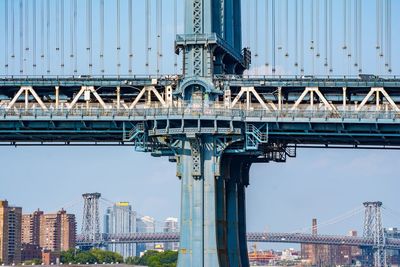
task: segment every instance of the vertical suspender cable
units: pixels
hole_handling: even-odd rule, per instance
[[[346,1],[348,0],[343,0],[343,21],[344,19],[343,28],[343,45],[342,47],[344,55],[343,68],[345,68],[346,62],[347,53],[346,55],[347,45],[347,5]]]
[[[77,62],[78,58],[77,53],[77,0],[73,0],[74,2],[74,16],[73,20],[74,28],[74,34],[73,38],[74,46],[74,73],[77,73],[78,71],[78,66]]]
[[[71,0],[69,1],[70,5],[69,10],[70,34],[70,53],[69,52],[70,59],[71,73],[73,73],[73,53],[74,49],[73,40],[73,5],[73,1]]]
[[[100,55],[99,53],[100,61],[100,70],[103,75],[105,71],[104,68],[104,0],[100,0],[100,40]]]
[[[20,51],[19,57],[20,61],[20,72],[22,75],[23,71],[23,57],[24,53],[23,44],[23,1],[21,0],[19,2],[19,33]]]
[[[358,24],[357,26],[358,20],[358,7],[357,0],[354,0],[354,41],[355,39],[354,46],[354,61],[355,59],[354,67],[358,67],[358,31]]]
[[[173,13],[174,19],[174,38],[176,37],[177,33],[177,0],[174,0],[174,9]],[[178,58],[176,53],[174,53],[174,73],[177,73],[177,60]]]
[[[361,73],[362,73],[363,68],[362,61],[363,51],[362,42],[362,2],[361,0],[357,0],[358,2],[358,47],[358,52],[359,60],[358,58],[359,67],[358,72]]]
[[[33,41],[32,56],[32,60],[33,74],[36,75],[36,37],[36,31],[37,33],[36,24],[36,0],[33,0],[32,17],[32,27],[33,31],[32,33]]]
[[[332,73],[333,71],[333,34],[332,30],[333,24],[333,15],[332,4],[332,0],[329,0],[329,50],[329,72]]]
[[[377,71],[379,74],[379,58],[381,46],[380,41],[380,5],[380,1],[382,0],[376,0],[376,51],[377,57],[376,61]]]
[[[278,0],[278,1],[276,4],[277,11],[276,14],[277,14],[276,17],[277,35],[277,52],[281,52],[280,51],[282,48],[282,32],[281,28],[282,22],[282,0]],[[257,7],[256,8],[257,10]]]
[[[14,65],[15,53],[15,12],[14,1],[12,0],[10,4],[11,4],[11,25],[12,23],[11,30],[11,57],[12,71],[14,71],[15,63]]]
[[[276,14],[275,4],[275,0],[272,0],[272,7],[271,5],[272,13],[272,75],[275,75],[276,69],[276,18],[275,14]],[[297,3],[297,0],[296,1]]]
[[[4,67],[5,65],[5,72],[7,76],[8,74],[8,0],[5,0],[5,5],[4,12],[5,12],[4,16],[5,24],[4,22],[5,36],[4,42],[5,44],[5,48],[4,52],[5,52],[4,58],[5,62]]]
[[[133,26],[132,10],[133,6],[132,5],[132,0],[128,0],[128,37],[129,41],[128,50],[129,48],[128,57],[128,73],[131,74],[132,74],[132,68],[133,50],[133,46],[132,48],[133,42],[132,38],[133,34],[132,24]]]
[[[61,69],[62,74],[64,74],[64,51],[65,53],[64,46],[64,26],[65,28],[64,22],[65,24],[64,17],[64,8],[65,4],[64,0],[61,0],[61,7],[60,12],[61,10],[60,17],[61,23],[60,25],[61,29],[60,33],[61,41],[61,45],[60,43],[61,48],[59,49],[61,49],[60,53],[61,61],[60,63]]]
[[[117,0],[117,71],[118,77],[120,74],[120,66],[121,68],[120,55],[121,46],[120,39],[120,0]]]
[[[162,71],[162,0],[157,0],[156,5],[156,20],[157,44],[157,75],[159,75]]]
[[[145,66],[146,68],[146,73],[149,74],[149,59],[151,47],[150,45],[151,19],[151,11],[150,0],[146,0],[145,7],[146,11],[146,34],[145,32],[146,38],[145,46],[146,58]]]
[[[387,42],[388,50],[388,55],[387,53],[388,61],[388,72],[391,73],[392,71],[392,0],[388,0],[388,44]]]
[[[310,39],[310,46],[312,61],[312,73],[314,76],[315,72],[315,56],[314,58],[315,52],[315,34],[314,29],[315,11],[315,1],[313,0],[311,0],[310,23],[311,38]]]
[[[266,48],[265,55],[265,66],[268,72],[269,70],[269,64],[270,66],[269,59],[269,38],[270,34],[269,21],[270,16],[269,15],[269,0],[266,0],[265,3],[265,44]]]
[[[288,0],[286,0],[285,3],[285,57],[288,58],[289,56],[289,5]]]
[[[324,24],[325,28],[324,32],[325,42],[324,40],[325,52],[324,50],[325,60],[324,64],[326,71],[327,74],[328,70],[328,0],[325,0],[324,3],[324,14],[325,20]]]
[[[47,37],[47,52],[46,50],[47,56],[47,72],[49,75],[50,71],[51,58],[50,43],[50,0],[47,0],[46,13],[47,13],[46,16],[47,22],[46,20],[47,33],[46,31]]]
[[[295,61],[294,65],[296,68],[296,73],[298,70],[298,36],[298,0],[295,0],[295,10],[294,8],[295,16],[294,23],[295,41]]]
[[[40,42],[41,46],[40,50],[41,49],[40,53],[42,73],[44,73],[45,69],[44,58],[44,31],[45,33],[44,19],[45,15],[44,14],[44,1],[46,0],[41,0],[41,12],[40,17],[41,17],[40,21],[41,27],[41,38]]]
[[[304,74],[304,0],[300,0],[301,7],[300,8],[300,26],[301,30],[300,35],[300,70],[301,74]]]
[[[86,27],[87,27],[86,31],[87,43],[86,47],[88,59],[88,66],[89,74],[92,74],[92,28],[92,0],[86,0]]]
[[[55,24],[56,34],[56,52],[58,55],[58,53],[60,49],[60,37],[59,33],[60,23],[60,0],[52,0],[55,1],[56,6],[55,15],[56,20]]]
[[[347,0],[348,8],[348,13],[347,11],[348,16],[347,20],[348,24],[348,31],[347,29],[348,38],[347,36],[348,43],[347,47],[348,46],[347,50],[348,54],[347,53],[348,59],[348,75],[352,74],[351,73],[351,69],[352,53],[352,17],[351,19],[352,11],[351,9],[352,5],[352,1],[351,0]]]
[[[30,1],[28,0],[26,1],[25,2],[25,14],[24,18],[25,20],[25,24],[24,29],[25,27],[24,42],[25,46],[24,61],[24,68],[26,73],[27,71],[27,63],[29,56],[29,3]]]
[[[316,0],[316,39],[315,43],[316,57],[319,58],[320,56],[320,0]]]
[[[254,43],[255,51],[255,64],[254,64],[256,68],[255,69],[255,75],[258,75],[258,57],[259,53],[258,48],[258,0],[255,0],[254,17],[254,27],[255,31],[254,38],[255,45]]]
[[[389,65],[388,61],[389,47],[389,15],[388,17],[389,12],[388,7],[389,9],[389,1],[387,0],[385,0],[385,45],[386,43],[385,48],[385,67],[387,71]]]

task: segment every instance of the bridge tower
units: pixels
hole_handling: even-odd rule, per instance
[[[89,247],[96,247],[100,245],[101,241],[100,227],[99,206],[98,202],[101,196],[101,193],[86,193],[82,195],[84,200],[83,220],[82,223],[82,230],[81,232],[83,240],[87,245]]]
[[[387,261],[385,246],[385,242],[386,240],[382,224],[381,211],[382,202],[364,202],[363,204],[365,208],[364,229],[363,236],[367,238],[372,238],[374,241],[374,246],[372,251],[364,249],[363,252],[364,262],[363,266],[367,266],[384,267],[388,266]]]
[[[181,180],[181,227],[178,267],[195,267],[212,266],[216,267],[235,266],[245,267],[249,266],[246,235],[245,189],[249,184],[249,170],[253,161],[266,162],[271,159],[267,156],[260,160],[258,156],[266,154],[256,149],[249,151],[245,149],[229,149],[238,142],[242,142],[245,129],[243,122],[230,123],[198,117],[200,119],[175,121],[181,125],[181,133],[162,136],[174,150],[177,164],[177,175]],[[197,109],[207,110],[209,101],[214,101],[218,96],[223,94],[222,90],[213,85],[213,76],[219,74],[242,74],[245,69],[249,67],[251,55],[249,49],[242,49],[241,26],[241,0],[185,0],[185,33],[176,37],[176,53],[183,53],[183,79],[175,92],[175,96],[182,99],[192,112]],[[157,132],[157,125],[151,125],[153,132]],[[220,130],[224,128],[230,131]]]

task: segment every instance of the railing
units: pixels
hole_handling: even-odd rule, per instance
[[[245,120],[253,121],[272,120],[283,120],[288,121],[296,119],[335,119],[339,120],[350,119],[358,120],[363,119],[370,119],[377,120],[381,119],[390,120],[400,119],[400,113],[395,111],[340,111],[318,110],[293,110],[287,109],[279,111],[257,110],[249,110],[238,108],[232,109],[228,109],[221,107],[209,107],[195,108],[188,106],[164,108],[165,107],[149,108],[144,107],[132,109],[106,109],[98,107],[91,107],[87,108],[82,106],[71,109],[57,109],[51,108],[44,110],[39,107],[26,109],[24,108],[12,108],[8,109],[0,106],[0,120],[15,116],[22,117],[49,117],[53,118],[60,117],[106,117],[114,119],[117,118],[134,118],[138,117],[142,118],[153,117],[174,117],[172,116],[199,118]]]

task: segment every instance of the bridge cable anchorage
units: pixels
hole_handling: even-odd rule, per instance
[[[8,36],[8,11],[9,13],[8,6],[8,0],[5,0],[4,5],[4,24],[5,36],[4,41],[5,47],[4,52],[4,56],[5,64],[4,62],[5,72],[7,76],[8,74]]]
[[[132,69],[133,51],[133,28],[132,30],[133,25],[133,21],[132,8],[133,10],[132,0],[128,0],[128,37],[129,41],[128,48],[128,74],[131,75],[132,75]]]
[[[100,71],[102,75],[103,75],[105,71],[104,60],[104,52],[105,54],[104,47],[104,0],[100,0],[99,16],[100,20],[100,51],[99,55],[100,65]]]

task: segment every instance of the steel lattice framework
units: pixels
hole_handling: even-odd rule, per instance
[[[247,238],[248,242],[284,243],[318,244],[327,245],[342,245],[362,247],[371,249],[375,246],[375,242],[373,238],[346,236],[322,235],[318,235],[298,233],[248,233]],[[133,233],[129,234],[102,234],[102,244],[111,243],[150,243],[173,242],[179,242],[180,233]],[[400,250],[400,240],[388,238],[386,241],[386,249]],[[85,245],[86,243],[83,237],[78,235],[77,240],[78,245]]]
[[[101,243],[100,225],[99,208],[98,202],[101,195],[100,193],[86,193],[82,195],[84,199],[83,221],[82,226],[82,240],[90,247],[94,247]]]

